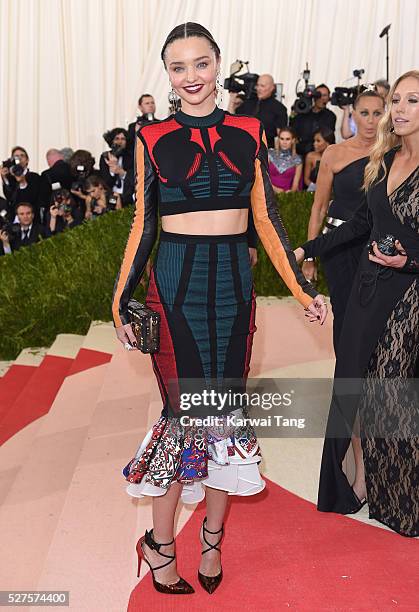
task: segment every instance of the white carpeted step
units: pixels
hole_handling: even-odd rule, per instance
[[[53,585],[62,584],[72,592],[72,605],[75,610],[105,610],[109,612],[120,612],[126,608],[130,592],[137,582],[136,574],[135,545],[137,539],[151,524],[151,500],[130,498],[125,491],[126,483],[120,471],[134,454],[138,444],[161,411],[161,400],[151,367],[150,357],[136,351],[128,352],[119,345],[109,365],[79,460],[37,588],[48,589]],[[195,507],[180,506],[178,527],[181,528]]]
[[[90,420],[104,377],[108,363],[68,376],[64,381],[48,414],[38,420],[31,443],[26,445],[22,452],[25,459],[12,484],[0,514],[0,523],[4,533],[2,540],[6,554],[3,576],[6,584],[13,585],[7,588],[31,589],[35,588],[60,512],[62,508],[78,457],[88,430]],[[61,340],[67,356],[74,355],[86,344],[90,348],[91,338],[79,337],[80,341],[77,346],[75,338],[58,339],[51,348],[54,354],[59,354]],[[14,451],[16,456],[17,445],[15,440]],[[29,542],[28,548],[24,545]]]
[[[17,473],[26,457],[32,441],[40,427],[42,422],[46,415],[36,419],[16,433],[3,444],[0,451],[1,462],[0,479],[0,499],[4,500],[7,493],[10,488]],[[15,365],[34,366],[39,367],[46,355],[55,356],[74,359],[84,341],[84,336],[71,334],[61,334],[56,337],[54,342],[50,348],[29,348],[22,350],[14,363]],[[26,385],[31,385],[31,377],[30,375],[14,401],[18,400],[19,396],[25,393]],[[13,403],[9,410],[13,412]]]

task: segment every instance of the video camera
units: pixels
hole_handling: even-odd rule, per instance
[[[23,166],[21,165],[19,157],[13,157],[15,158],[10,158],[2,162],[2,167],[8,168],[12,174],[16,177],[18,177],[22,176],[25,170]]]
[[[353,105],[356,99],[359,94],[368,88],[360,84],[360,81],[365,71],[364,69],[357,69],[353,71],[353,77],[355,77],[359,80],[357,86],[351,87],[336,87],[332,93],[331,98],[331,104],[338,106],[341,108],[349,105]]]
[[[230,76],[224,80],[224,89],[228,90],[231,93],[237,93],[242,100],[249,100],[257,97],[256,90],[256,85],[259,75],[255,73],[250,73],[248,66],[249,62],[237,59],[230,67]],[[243,74],[239,74],[243,69],[245,66],[248,71]]]
[[[302,78],[298,79],[296,86],[296,99],[291,108],[292,111],[297,114],[305,114],[309,112],[312,108],[315,99],[321,98],[321,93],[316,90],[316,86],[313,84],[309,84],[310,75],[310,71],[308,67],[308,63],[306,63],[306,68],[302,74]],[[299,92],[298,90],[299,84],[302,79],[303,79],[305,83],[304,90]]]

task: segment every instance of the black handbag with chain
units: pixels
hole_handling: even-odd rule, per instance
[[[128,301],[128,312],[132,329],[137,341],[137,348],[144,353],[154,353],[159,350],[160,332],[160,314],[134,299]]]

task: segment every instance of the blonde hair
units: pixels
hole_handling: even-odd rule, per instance
[[[407,78],[412,77],[419,80],[419,70],[411,70],[400,76],[393,84],[386,98],[386,110],[377,127],[377,137],[374,145],[371,150],[370,156],[370,160],[366,167],[364,177],[363,188],[366,192],[378,178],[380,167],[383,168],[384,173],[379,182],[383,181],[387,173],[387,168],[384,161],[384,156],[386,152],[401,144],[402,138],[391,131],[392,127],[391,111],[392,105],[392,99],[395,91],[400,82]]]

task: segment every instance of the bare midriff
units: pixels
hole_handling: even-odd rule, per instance
[[[173,233],[195,235],[225,235],[240,234],[247,231],[248,221],[248,209],[229,209],[225,210],[199,211],[172,215],[166,215],[161,218],[162,228],[164,231]]]

